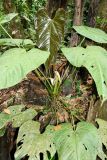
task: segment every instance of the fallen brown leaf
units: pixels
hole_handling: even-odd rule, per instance
[[[11,114],[10,110],[8,108],[6,109],[2,110],[7,114]]]
[[[56,131],[61,129],[61,125],[58,125],[54,127],[55,132]]]

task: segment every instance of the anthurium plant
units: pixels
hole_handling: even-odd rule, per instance
[[[19,128],[17,140],[17,145],[15,155],[15,160],[20,160],[27,155],[29,160],[94,160],[98,157],[103,160],[107,158],[106,154],[104,153],[103,144],[107,150],[107,134],[106,136],[107,128],[107,124],[104,120],[98,119],[96,121],[100,128],[96,128],[93,124],[83,121],[72,125],[69,120],[67,123],[59,124],[55,126],[49,124],[41,134],[40,127],[40,123],[33,118],[37,115],[37,112],[32,108],[27,109],[26,106],[21,104],[22,105],[17,105],[8,107],[8,114],[3,111],[0,114],[0,136],[4,135],[6,129],[6,125],[11,122],[13,128]],[[39,67],[42,63],[46,68],[50,66],[50,62],[54,60],[61,43],[61,41],[64,35],[64,18],[65,14],[63,10],[58,10],[54,18],[53,19],[49,18],[45,10],[39,10],[37,16],[37,48],[31,40],[27,39],[23,40],[15,39],[0,39],[0,46],[13,46],[0,55],[0,89],[4,89],[15,85],[22,81],[30,71],[31,72],[33,69],[40,79],[42,74],[45,79],[44,84],[49,94],[51,101],[60,94],[60,87],[62,82],[60,74],[56,70],[54,73],[54,77],[50,77],[41,72]],[[107,100],[107,51],[103,48],[97,45],[98,46],[88,46],[85,48],[81,46],[70,48],[61,48],[63,54],[72,65],[76,67],[80,67],[82,66],[86,68],[92,76],[95,82],[99,96],[103,101]],[[85,26],[74,26],[73,28],[81,35],[98,43],[107,43],[107,34],[104,32],[98,29]],[[6,22],[7,18],[5,18],[0,20],[0,25]],[[31,45],[33,48],[26,48],[27,45]],[[12,19],[16,14],[11,17]],[[58,105],[55,102],[54,105]]]

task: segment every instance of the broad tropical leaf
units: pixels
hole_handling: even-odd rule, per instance
[[[86,122],[81,122],[77,124],[77,127],[75,131],[69,122],[68,124],[62,124],[58,130],[51,128],[50,134],[54,134],[54,137],[53,142],[55,143],[58,154],[59,160],[96,160],[97,155],[99,155],[99,151],[102,159],[104,160],[105,156],[106,157],[102,150],[102,144],[99,138],[100,138],[98,134],[97,129],[94,127],[95,126]]]
[[[97,122],[99,126],[98,131],[101,138],[102,143],[103,143],[107,150],[107,121],[105,121],[101,119],[98,119],[97,117],[96,122]]]
[[[51,139],[51,136],[50,135],[45,133],[41,134],[40,135],[39,129],[40,127],[38,122],[33,121],[29,121],[25,123],[20,127],[18,136],[17,140],[17,144],[18,143],[22,142],[21,143],[17,148],[15,155],[15,160],[19,160],[26,156],[27,155],[29,156],[29,160],[40,160],[40,155],[43,154],[43,160],[49,160],[48,157],[47,152],[50,152],[52,158],[54,156],[55,152],[56,152],[55,147]]]
[[[107,51],[101,47],[97,46],[89,46],[85,49],[81,47],[67,48],[63,48],[62,50],[65,56],[71,64],[77,67],[82,67],[82,66],[86,68],[92,76],[96,84],[97,90],[100,97],[102,97],[103,101],[107,99]]]
[[[4,113],[6,112],[1,112],[0,115],[0,134],[1,136],[3,132],[4,133],[6,125],[10,122],[12,123],[12,126],[16,128],[16,127],[20,127],[23,123],[29,120],[32,120],[36,115],[36,111],[33,109],[28,109],[24,111],[22,110],[26,107],[23,105],[14,105],[16,106],[12,106],[8,107],[8,109],[10,112],[10,114]]]
[[[73,27],[76,31],[78,33],[83,36],[92,40],[99,43],[107,43],[107,34],[103,31],[97,28],[95,28],[84,26],[73,26]]]
[[[51,55],[50,56],[50,60],[48,61],[51,61],[53,56],[56,55],[59,48],[59,46],[62,40],[63,40],[64,34],[64,28],[65,18],[65,14],[64,10],[60,9],[56,12],[55,17],[52,19],[49,17],[46,11],[47,10],[42,9],[38,11],[37,16],[37,44],[38,48],[42,48],[42,49],[50,51]]]
[[[27,74],[31,71],[35,69],[45,62],[47,59],[49,55],[49,52],[45,51],[42,51],[38,49],[34,48],[27,52],[26,51],[25,49],[17,48],[12,48],[14,49],[10,49],[3,53],[5,54],[1,55],[0,56],[0,89],[2,89],[10,87],[18,83],[24,78],[25,78]]]
[[[16,39],[6,38],[2,38],[4,39],[0,39],[0,46],[26,46],[24,47],[29,46],[33,46],[34,45],[32,41],[33,40],[27,39]]]
[[[4,15],[1,17],[0,18],[0,24],[2,24],[6,23],[10,21],[19,14],[16,13],[10,13],[6,15]]]

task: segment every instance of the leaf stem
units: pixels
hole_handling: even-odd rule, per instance
[[[78,46],[81,47],[81,46],[85,39],[85,37],[84,37]]]
[[[0,26],[3,30],[9,37],[10,39],[14,39],[12,37],[3,26],[0,22]],[[17,47],[20,48],[20,46],[16,44]]]

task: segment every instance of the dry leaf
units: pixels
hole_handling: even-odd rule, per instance
[[[6,109],[2,110],[7,114],[11,114],[10,110],[8,108]]]
[[[55,132],[56,131],[61,129],[61,125],[58,125],[54,127]]]

